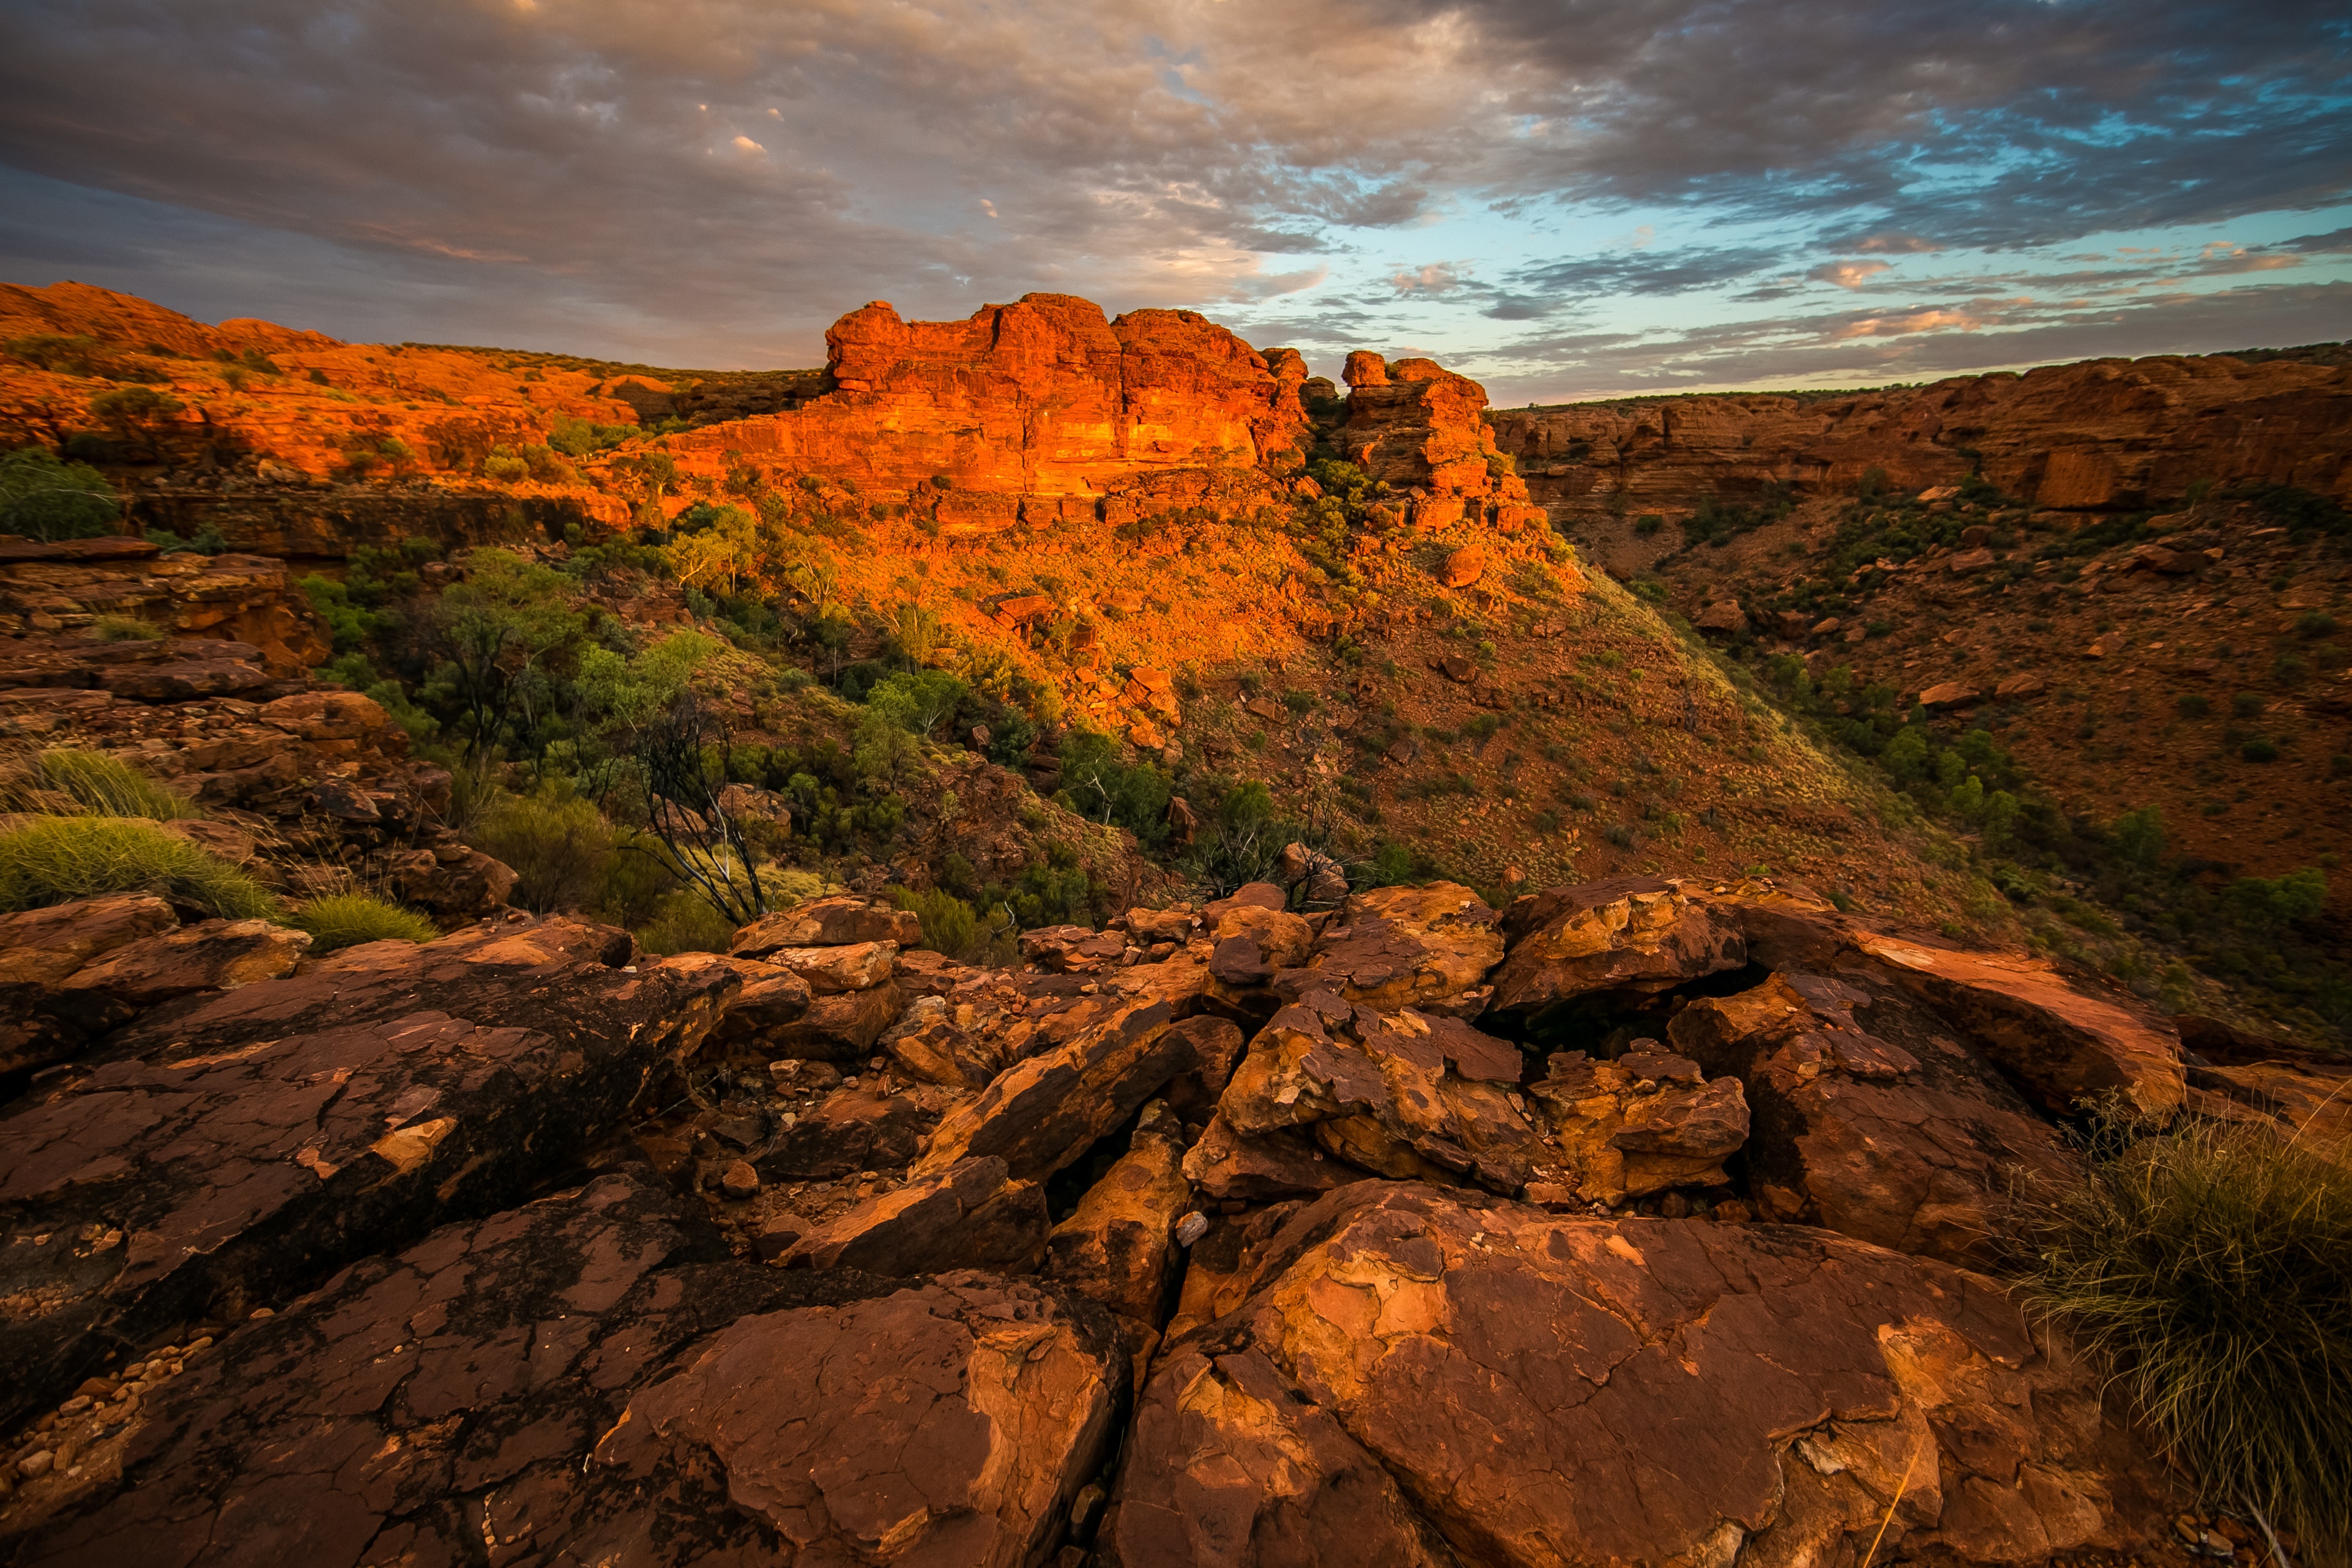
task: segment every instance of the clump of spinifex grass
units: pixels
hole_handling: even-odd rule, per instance
[[[326,895],[308,902],[289,917],[288,924],[312,936],[311,955],[319,956],[350,946],[393,939],[419,943],[433,941],[442,933],[425,915],[378,896],[356,892]]]
[[[28,910],[83,898],[124,892],[152,892],[229,919],[275,917],[278,901],[247,873],[183,839],[167,834],[153,822],[137,818],[90,815],[43,817],[0,836],[0,912]]]
[[[95,751],[62,748],[42,751],[3,789],[9,807],[34,805],[25,792],[34,789],[69,798],[83,812],[98,816],[169,821],[201,817],[205,813],[192,802],[170,791],[152,777],[117,757]]]
[[[2148,1137],[2109,1123],[2095,1139],[2089,1169],[2076,1185],[2031,1196],[2021,1207],[2022,1288],[2031,1303],[2070,1330],[2077,1345],[2111,1370],[2149,1424],[2193,1469],[2214,1505],[2257,1511],[2269,1524],[2292,1527],[2310,1558],[2339,1562],[2352,1547],[2352,1173],[2269,1125],[2198,1124]]]

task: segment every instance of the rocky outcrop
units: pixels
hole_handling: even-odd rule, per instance
[[[41,1369],[5,1391],[12,1414],[70,1386],[108,1346],[210,1312],[238,1317],[352,1257],[415,1235],[449,1214],[491,1207],[578,1148],[590,1129],[611,1124],[660,1071],[698,1045],[737,981],[723,964],[683,958],[628,972],[629,938],[612,929],[552,919],[506,923],[421,946],[397,940],[346,949],[295,976],[169,1004],[150,1012],[0,1114],[0,1220],[13,1235],[47,1239],[0,1252],[13,1309],[0,1333],[11,1365]]]
[[[2102,1410],[2098,1376],[2033,1337],[2013,1302],[1982,1279],[1819,1232],[1637,1221],[1592,1223],[1412,1186],[1354,1186],[1296,1213],[1268,1247],[1242,1308],[1164,1350],[1146,1387],[1105,1538],[1107,1558],[1125,1568],[1219,1563],[1804,1562],[1860,1551],[1888,1519],[1885,1544],[1909,1557],[1985,1563],[2038,1561],[2075,1547],[2137,1544],[2169,1490],[2157,1459]]]
[[[1870,468],[1881,469],[1897,489],[1957,483],[1979,453],[1986,479],[2047,509],[2136,510],[2179,501],[2192,483],[2293,485],[2341,498],[2352,494],[2352,366],[2168,356],[2136,361],[2098,361],[1939,382],[1923,388],[1849,394],[1699,396],[1494,412],[1496,446],[1516,458],[1535,498],[1563,518],[1614,510],[1685,512],[1707,497],[1750,497],[1769,483],[1822,492],[1850,492]]]
[[[1486,414],[1486,393],[1482,385],[1420,357],[1385,362],[1376,354],[1360,350],[1348,357],[1345,376],[1349,386],[1344,422],[1335,436],[1349,458],[1372,477],[1412,497],[1412,517],[1418,527],[1435,528],[1464,521],[1492,524],[1509,533],[1541,516],[1509,461],[1499,453]],[[1448,564],[1448,586],[1475,580],[1479,571]]]
[[[827,333],[832,391],[793,410],[675,439],[682,461],[726,468],[730,455],[888,492],[924,492],[945,525],[959,522],[956,505],[935,499],[942,492],[1032,498],[1051,516],[1050,497],[1097,497],[1139,471],[1248,467],[1304,446],[1305,419],[1297,393],[1305,371],[1295,357],[1270,361],[1194,311],[1140,309],[1109,321],[1094,303],[1067,295],[1031,294],[1013,305],[986,306],[964,321],[906,322],[889,304],[876,301],[839,319]],[[964,526],[992,532],[986,507]],[[1018,504],[1002,522],[1021,520]]]
[[[360,1262],[279,1316],[246,1324],[177,1378],[133,1403],[19,1510],[45,1514],[14,1560],[28,1563],[303,1562],[331,1568],[384,1561],[471,1561],[488,1541],[497,1560],[776,1564],[829,1562],[1026,1564],[1049,1553],[1075,1494],[1108,1448],[1128,1375],[1120,1341],[1099,1309],[1049,1287],[953,1274],[906,1290],[845,1270],[786,1272],[724,1260],[701,1221],[668,1195],[621,1176],[487,1220],[444,1228],[405,1252]]]
[[[289,483],[220,477],[206,481],[178,476],[172,482],[139,490],[130,500],[131,517],[142,528],[193,538],[207,528],[216,532],[231,550],[296,559],[342,559],[362,547],[393,548],[410,538],[430,540],[449,551],[481,546],[544,545],[563,539],[567,530],[611,518],[608,508],[577,497],[509,495],[417,485],[391,489],[360,484]]]
[[[205,650],[186,645],[199,639],[247,646],[259,675],[250,685],[303,675],[332,651],[325,628],[303,594],[291,585],[284,561],[249,555],[168,554],[144,538],[106,538],[50,543],[0,539],[0,632],[34,639],[32,647],[10,650],[11,685],[111,686],[104,673],[203,660]],[[154,638],[91,644],[89,631],[102,615],[154,627]],[[187,682],[174,695],[242,695],[242,688],[215,683],[209,691]],[[88,678],[68,678],[69,668],[90,673]]]
[[[2054,1333],[2032,1333],[1982,1267],[2005,1184],[2072,1170],[2052,1113],[2074,1086],[2158,1106],[2181,1072],[2178,1040],[2123,999],[2038,961],[1888,930],[1769,883],[1623,879],[1525,896],[1499,914],[1455,885],[1378,890],[1304,917],[1269,883],[1192,909],[1131,910],[1110,933],[1045,932],[1023,967],[992,971],[896,945],[898,910],[850,894],[813,901],[738,933],[739,953],[633,964],[625,936],[573,922],[507,917],[421,947],[380,943],[109,1024],[0,1116],[0,1255],[20,1410],[54,1404],[14,1441],[18,1490],[0,1508],[24,1562],[436,1559],[482,1539],[514,1560],[1203,1563],[1807,1562],[1880,1554],[1969,1565],[2145,1549],[2179,1507],[2171,1480]],[[2334,1139],[2328,1074],[2210,1040],[2179,1109]],[[26,984],[175,936],[136,898],[7,923]],[[888,1025],[870,1056],[819,1061],[806,1019],[851,998]]]

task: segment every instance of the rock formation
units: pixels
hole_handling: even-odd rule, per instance
[[[1541,517],[1538,509],[1526,506],[1528,488],[1499,454],[1486,414],[1487,396],[1482,385],[1421,357],[1386,362],[1377,354],[1360,350],[1349,355],[1344,374],[1349,387],[1344,423],[1335,435],[1348,457],[1372,476],[1414,496],[1413,521],[1426,528],[1471,518],[1511,531]]]
[[[2065,1088],[2114,1083],[2154,1107],[2186,1096],[2179,1038],[2155,1016],[2036,962],[1885,928],[1770,885],[1625,880],[1526,896],[1499,913],[1447,883],[1363,894],[1310,919],[1263,884],[1200,909],[1136,910],[1100,936],[1046,943],[1016,972],[898,950],[899,911],[835,894],[745,929],[736,956],[638,956],[621,932],[515,915],[424,946],[379,943],[179,1001],[137,999],[0,1113],[16,1420],[1,1525],[22,1563],[424,1558],[483,1537],[512,1560],[1168,1564],[1834,1560],[1878,1536],[1904,1557],[1982,1564],[2155,1546],[2181,1504],[2177,1481],[2069,1352],[1979,1274],[2001,1186],[2020,1169],[2062,1179],[2074,1159],[2037,1106]],[[16,919],[9,940],[82,964],[156,941],[169,917],[121,900]],[[877,1055],[832,1062],[796,1052],[796,1020],[831,987],[902,998]],[[2321,1127],[2297,1064],[2247,1062],[2204,1073]]]
[[[2168,356],[2135,361],[2098,361],[1948,380],[1914,390],[1826,394],[1696,396],[1496,411],[1492,416],[1497,449],[1515,457],[1533,496],[1562,518],[1610,510],[1677,512],[1710,497],[1739,500],[1771,482],[1808,491],[1848,492],[1874,467],[1901,490],[1957,482],[1979,454],[1985,478],[2042,507],[2093,512],[2158,507],[2179,501],[2191,484],[2282,483],[2343,498],[2352,494],[2352,366]]]

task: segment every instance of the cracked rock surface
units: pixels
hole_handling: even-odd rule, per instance
[[[302,975],[160,1007],[0,1114],[0,1223],[13,1242],[0,1252],[0,1343],[8,1364],[28,1369],[0,1393],[0,1411],[16,1417],[70,1384],[111,1343],[142,1337],[182,1317],[262,1303],[359,1255],[417,1235],[443,1218],[506,1202],[623,1113],[663,1065],[698,1044],[736,982],[723,963],[678,959],[628,972],[601,962],[624,933],[556,918],[478,930],[423,946],[393,941],[346,949]],[[105,1248],[72,1246],[70,1233],[94,1226],[121,1239]]]
[[[1906,1555],[1984,1563],[2033,1561],[2108,1537],[2116,1508],[2145,1500],[2154,1472],[2140,1448],[2101,1414],[2097,1378],[2036,1338],[1998,1287],[1962,1271],[1808,1229],[1560,1218],[1518,1204],[1407,1184],[1363,1184],[1300,1207],[1262,1247],[1241,1304],[1165,1348],[1145,1389],[1106,1542],[1108,1559],[1130,1568],[1161,1565],[1449,1561],[1503,1563],[1825,1561],[1857,1531],[1866,1541],[1900,1490],[1890,1533]]]
[[[701,1220],[669,1193],[617,1174],[487,1220],[443,1228],[402,1254],[358,1263],[278,1316],[244,1326],[186,1375],[149,1396],[108,1467],[18,1540],[13,1562],[28,1565],[140,1563],[152,1568],[278,1562],[331,1568],[381,1563],[897,1563],[1019,1564],[1031,1559],[1110,1439],[1127,1366],[1107,1313],[1039,1285],[949,1273],[911,1289],[845,1270],[792,1273],[729,1261]]]

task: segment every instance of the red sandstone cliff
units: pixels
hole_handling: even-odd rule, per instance
[[[1870,467],[1882,468],[1899,488],[1949,482],[1968,472],[1972,450],[1991,482],[2047,509],[2123,510],[2172,504],[2196,481],[2289,483],[2341,498],[2352,494],[2352,368],[2278,361],[2252,364],[2229,357],[2101,361],[1944,381],[1927,387],[1828,398],[1766,395],[1697,396],[1498,412],[1492,416],[1496,446],[1516,457],[1535,497],[1563,517],[1601,510],[1621,491],[1628,511],[1686,509],[1706,496],[1739,497],[1772,481],[1814,491],[1849,490]]]
[[[678,437],[672,448],[688,464],[740,458],[893,492],[920,489],[943,477],[950,489],[1040,496],[1100,494],[1137,470],[1255,465],[1303,446],[1307,423],[1297,394],[1305,369],[1294,353],[1269,359],[1193,311],[1137,310],[1109,321],[1094,303],[1067,295],[1029,294],[1016,304],[984,307],[965,321],[905,322],[889,304],[876,301],[841,319],[827,333],[834,391],[790,412],[750,419]]]

